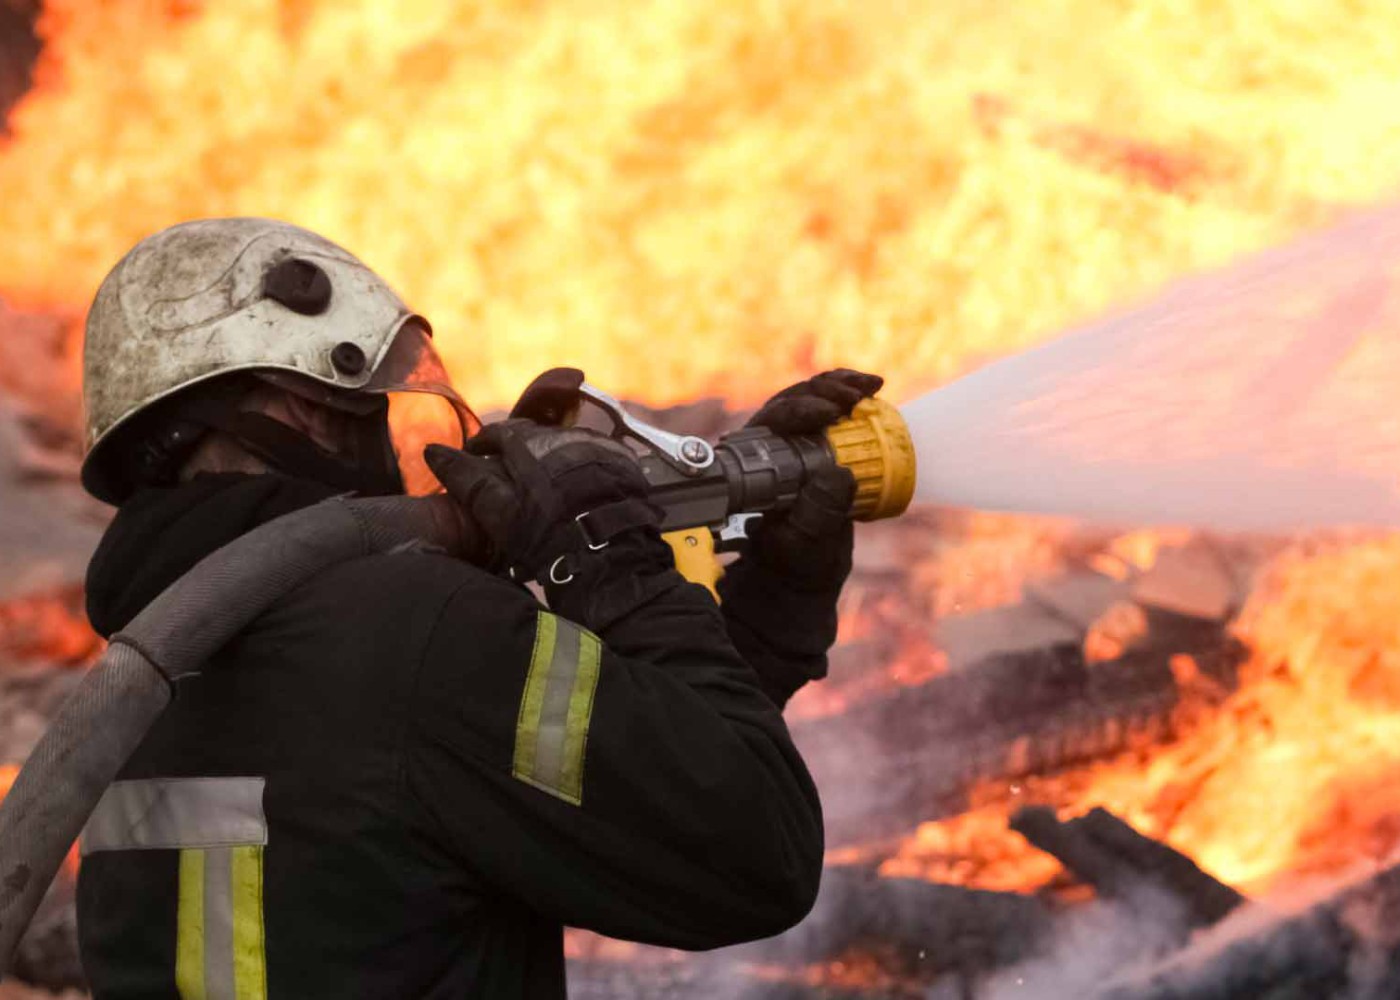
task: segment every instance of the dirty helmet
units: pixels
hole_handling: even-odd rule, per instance
[[[175,467],[208,429],[226,432],[278,469],[310,475],[331,485],[368,493],[420,492],[432,482],[420,460],[426,443],[461,444],[480,424],[452,386],[431,342],[431,330],[382,279],[349,252],[312,232],[278,221],[252,218],[200,220],[173,226],[139,242],[102,282],[87,318],[84,348],[85,455],[81,482],[92,496],[118,504],[138,486]],[[252,377],[347,414],[363,437],[351,457],[332,455],[271,417],[238,411],[236,398]]]

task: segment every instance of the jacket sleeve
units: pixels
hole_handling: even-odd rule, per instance
[[[655,563],[640,577],[619,557],[609,579],[591,581],[587,591],[554,588],[551,614],[520,588],[478,573],[446,603],[421,667],[405,781],[434,838],[484,884],[548,917],[610,936],[681,948],[711,948],[776,934],[798,922],[813,904],[820,877],[823,847],[819,797],[776,707],[730,641],[719,609],[706,591]],[[600,613],[596,596],[616,583],[640,601],[623,614]]]

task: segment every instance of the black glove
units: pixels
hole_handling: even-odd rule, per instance
[[[854,478],[848,469],[834,465],[807,480],[790,509],[778,514],[766,514],[752,529],[750,551],[759,562],[793,588],[809,591],[838,591],[850,572],[853,546],[853,527],[849,512],[857,489]],[[874,395],[884,383],[881,377],[839,368],[784,389],[763,405],[746,426],[763,426],[783,436],[815,434],[848,415],[859,401]]]
[[[646,500],[647,485],[635,456],[626,446],[588,430],[545,427],[527,419],[515,418],[484,427],[461,451],[438,445],[427,447],[424,460],[484,539],[483,551],[472,554],[472,560],[494,572],[507,572],[516,580],[551,578],[555,584],[574,574],[578,559],[587,552],[597,551],[628,530],[656,527],[660,513]]]
[[[883,385],[883,377],[837,368],[791,386],[774,395],[756,412],[747,425],[766,427],[782,435],[804,435],[816,433],[850,414],[857,403],[876,394]]]
[[[827,675],[827,652],[837,636],[836,600],[852,565],[853,527],[849,512],[855,489],[854,477],[839,465],[808,480],[787,512],[764,515],[752,530],[747,552],[720,580],[717,586],[726,623],[735,646],[756,671],[766,693],[780,709],[803,684]],[[878,391],[883,381],[878,377],[845,370],[829,372],[784,390],[767,402],[749,422],[785,435],[814,434],[848,414],[859,400]]]

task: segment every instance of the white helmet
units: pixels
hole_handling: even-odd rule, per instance
[[[453,389],[431,345],[428,323],[412,313],[386,283],[349,252],[313,233],[272,219],[236,218],[206,220],[176,225],[143,240],[124,257],[102,283],[87,319],[84,353],[85,457],[81,477],[87,491],[108,502],[119,503],[134,487],[125,468],[131,451],[145,437],[142,416],[196,384],[244,370],[331,405],[404,391],[434,394],[451,403],[459,440],[475,430],[476,418]]]

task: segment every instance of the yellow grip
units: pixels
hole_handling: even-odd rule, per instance
[[[851,416],[827,428],[827,439],[837,462],[850,470],[856,478],[857,490],[851,514],[855,520],[868,521],[897,516],[906,510],[913,496],[917,472],[915,451],[907,425],[896,407],[877,397],[858,402]]]
[[[662,537],[672,548],[677,569],[688,581],[705,586],[718,601],[716,585],[722,571],[715,555],[713,535],[708,527],[703,526],[663,533]]]

